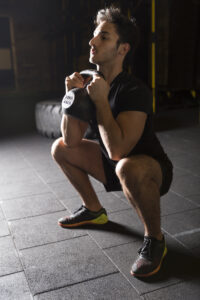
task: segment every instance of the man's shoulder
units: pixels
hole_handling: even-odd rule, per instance
[[[125,93],[137,93],[147,95],[151,97],[151,92],[149,87],[139,78],[132,74],[130,74],[127,72],[123,72],[123,76],[121,77],[120,88],[120,92]]]

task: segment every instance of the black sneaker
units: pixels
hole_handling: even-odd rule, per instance
[[[63,227],[75,227],[87,224],[95,224],[102,225],[107,223],[108,221],[107,213],[105,209],[103,208],[96,212],[91,211],[84,206],[82,206],[71,215],[66,217],[64,217],[58,220],[58,224]]]
[[[139,250],[138,252],[139,254],[134,263],[131,269],[131,273],[133,276],[140,277],[146,277],[151,276],[158,272],[160,269],[164,258],[167,253],[167,250],[164,235],[162,240],[160,241],[152,237],[144,236],[144,241],[142,246]]]

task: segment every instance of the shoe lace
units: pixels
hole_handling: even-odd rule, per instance
[[[76,214],[84,209],[85,210],[86,209],[83,205],[72,213],[74,214],[72,215],[75,215]]]
[[[152,254],[152,250],[151,243],[152,243],[151,239],[144,239],[143,245],[142,246],[139,250],[138,253],[141,254],[150,260],[152,255],[150,254]]]

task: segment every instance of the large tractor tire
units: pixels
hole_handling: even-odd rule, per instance
[[[36,127],[39,133],[50,138],[57,138],[61,136],[60,123],[61,125],[62,111],[61,102],[59,101],[44,101],[36,104],[35,111],[35,117]]]
[[[61,130],[60,128],[62,116],[62,109],[61,102],[59,101],[44,101],[36,104],[35,111],[35,118],[36,128],[38,132],[44,136],[51,138],[57,138],[61,136]],[[91,130],[89,126],[85,133],[84,138],[90,139],[92,140],[96,139],[96,136]]]

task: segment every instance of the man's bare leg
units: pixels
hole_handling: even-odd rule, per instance
[[[120,180],[124,193],[135,208],[140,218],[144,225],[144,240],[141,248],[140,248],[130,271],[133,276],[140,277],[148,277],[153,275],[160,270],[163,260],[167,252],[165,241],[161,231],[160,218],[160,192],[159,192],[162,181],[162,172],[159,163],[152,158],[145,155],[138,155],[120,160],[116,168],[116,172]]]
[[[119,178],[125,195],[129,200],[135,208],[140,218],[144,225],[144,236],[151,236],[161,240],[163,236],[161,232],[160,217],[160,194],[159,190],[162,182],[162,174],[161,169],[159,163],[152,158],[144,155],[140,155],[122,159],[118,164],[116,168],[116,172]]]
[[[79,193],[85,206],[92,211],[99,211],[102,207],[92,186],[89,179],[88,174],[91,175],[102,183],[106,183],[106,180],[100,150],[99,145],[95,142],[87,140],[82,140],[82,142],[76,147],[71,148],[64,144],[62,138],[60,138],[54,142],[52,146],[52,155],[74,187]]]

